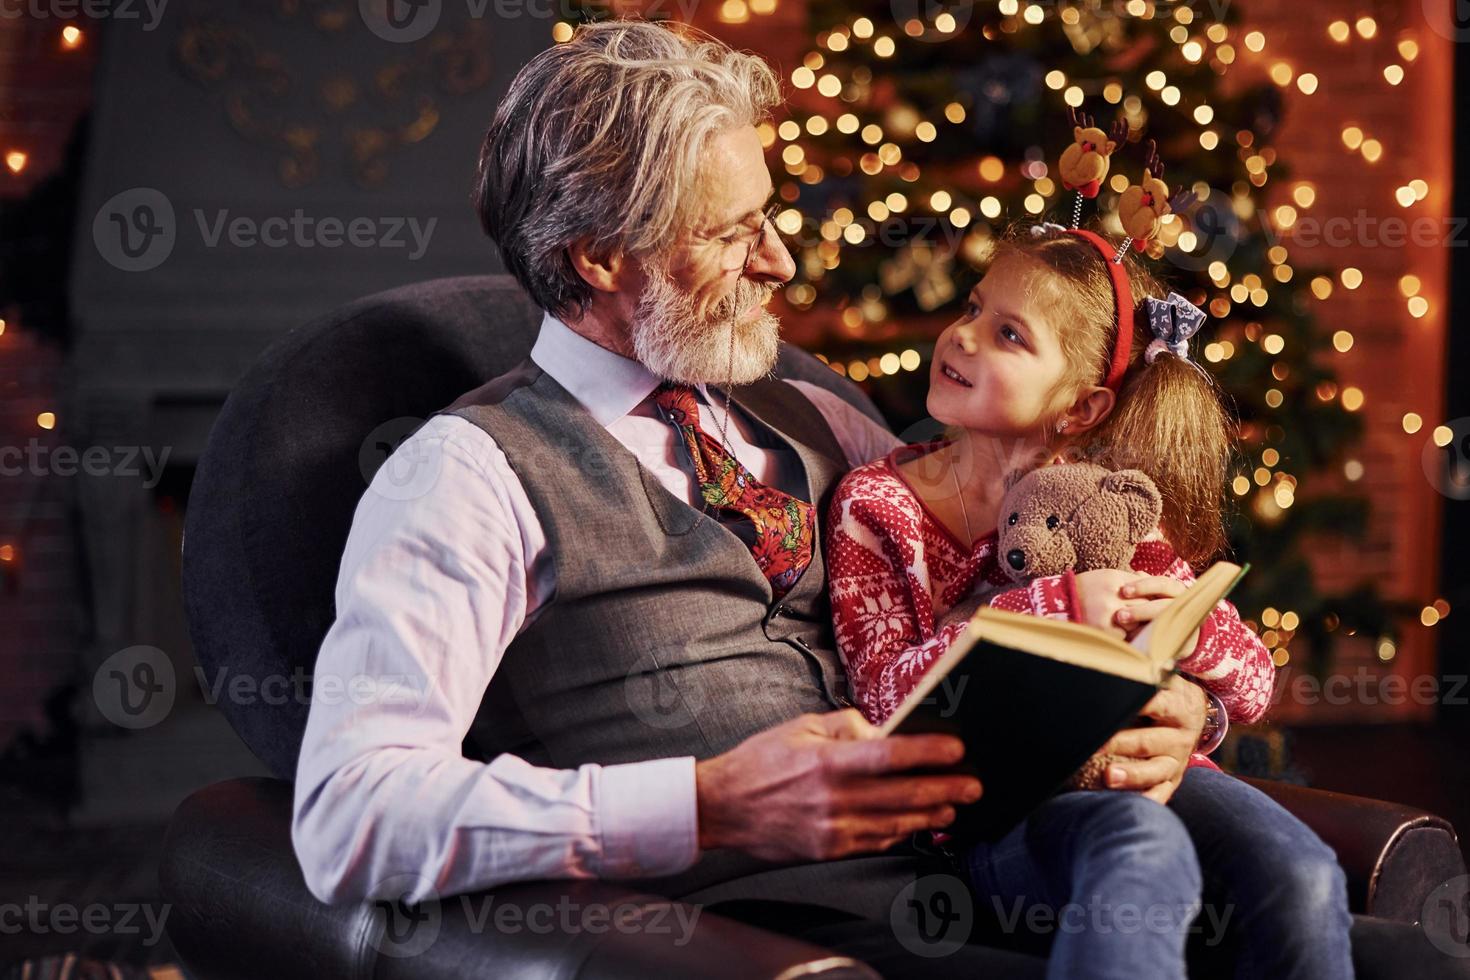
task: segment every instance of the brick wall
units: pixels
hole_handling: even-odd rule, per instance
[[[1362,476],[1354,483],[1341,474],[1314,483],[1323,490],[1353,487],[1369,496],[1373,510],[1368,538],[1361,546],[1323,542],[1315,557],[1315,570],[1324,588],[1345,590],[1362,580],[1373,580],[1386,597],[1424,605],[1438,597],[1439,531],[1443,500],[1425,476],[1420,455],[1435,426],[1443,423],[1449,251],[1444,245],[1387,244],[1391,227],[1385,219],[1431,219],[1447,231],[1451,204],[1453,51],[1450,40],[1424,19],[1432,3],[1377,3],[1358,6],[1312,5],[1320,14],[1304,13],[1303,6],[1256,1],[1243,4],[1244,19],[1267,39],[1260,53],[1245,52],[1235,70],[1268,70],[1280,61],[1290,66],[1295,78],[1284,89],[1287,115],[1274,147],[1292,170],[1290,178],[1272,182],[1271,205],[1292,204],[1296,185],[1308,182],[1316,193],[1311,207],[1298,207],[1299,219],[1367,216],[1367,235],[1354,229],[1343,248],[1322,241],[1310,247],[1286,237],[1291,264],[1320,267],[1334,276],[1334,292],[1313,311],[1323,329],[1349,331],[1354,339],[1350,351],[1328,355],[1343,387],[1357,386],[1363,393],[1364,442],[1350,456],[1362,464]],[[1436,671],[1435,631],[1412,620],[1390,661],[1382,662],[1372,638],[1346,638],[1338,645],[1336,670],[1350,674],[1362,667],[1375,678],[1432,676]],[[1398,720],[1433,717],[1433,704],[1365,704],[1356,699],[1344,705],[1282,703],[1272,716],[1279,721]],[[1384,149],[1376,163],[1346,144],[1343,130],[1355,126]],[[1399,284],[1408,275],[1417,276],[1429,312],[1416,319]],[[1416,180],[1427,182],[1427,195],[1405,208],[1395,192]],[[1340,274],[1350,267],[1363,273],[1359,288],[1346,289]],[[1318,76],[1316,92],[1305,94],[1295,79],[1308,72]],[[1391,86],[1383,72],[1392,64],[1403,67],[1402,82]],[[1405,432],[1404,414],[1417,413],[1423,423],[1416,433]],[[1333,39],[1334,21],[1348,24],[1347,41]],[[1373,19],[1367,38],[1356,22],[1365,15]]]

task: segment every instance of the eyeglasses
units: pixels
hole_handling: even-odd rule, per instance
[[[755,253],[756,248],[762,241],[765,235],[766,225],[770,222],[774,227],[774,218],[782,206],[780,202],[774,202],[762,214],[760,223],[751,235],[745,249],[743,262],[738,266],[743,275],[748,272],[750,263]],[[737,266],[723,266],[724,271],[733,271]]]

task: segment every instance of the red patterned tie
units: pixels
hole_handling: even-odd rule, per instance
[[[693,461],[696,476],[705,504],[743,515],[754,525],[755,536],[750,549],[761,571],[770,582],[776,599],[784,597],[811,562],[813,542],[813,505],[758,481],[713,437],[702,430],[692,387],[664,382],[655,393],[655,400],[679,431]]]

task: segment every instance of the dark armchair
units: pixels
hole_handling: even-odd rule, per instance
[[[190,494],[183,553],[185,601],[196,657],[207,672],[248,677],[254,691],[285,684],[294,697],[220,702],[235,730],[278,779],[234,779],[199,790],[178,808],[168,834],[159,879],[171,910],[168,933],[190,972],[203,980],[311,977],[356,978],[500,976],[625,977],[697,975],[707,977],[874,976],[866,966],[823,949],[709,913],[698,914],[688,931],[485,926],[483,899],[519,908],[598,905],[633,921],[666,920],[678,904],[621,882],[540,882],[501,887],[490,896],[457,896],[414,911],[380,903],[327,906],[308,893],[290,843],[291,785],[309,702],[293,679],[310,673],[319,644],[334,619],[333,586],[356,503],[379,464],[430,413],[520,361],[534,340],[540,316],[508,278],[478,277],[429,282],[369,297],[279,339],[243,378],[217,420]],[[1464,870],[1453,829],[1438,817],[1399,806],[1280,784],[1258,783],[1333,845],[1347,872],[1359,924],[1415,923],[1430,891]],[[864,393],[803,351],[783,346],[777,374],[824,385],[881,421]]]

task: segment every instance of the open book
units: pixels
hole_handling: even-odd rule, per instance
[[[1128,642],[1096,627],[983,607],[882,726],[882,734],[939,732],[958,735],[968,747],[961,769],[979,776],[984,790],[980,801],[960,808],[948,832],[964,838],[994,840],[1004,835],[1054,792],[1117,731],[1127,726],[1173,672],[1176,662],[1192,652],[1187,646],[1194,632],[1249,569],[1224,561],[1214,564]]]

